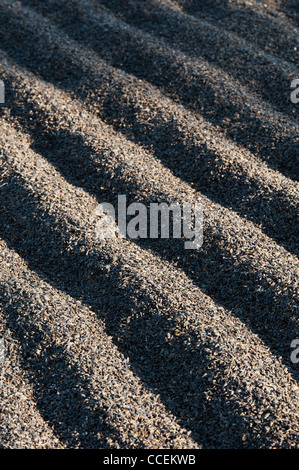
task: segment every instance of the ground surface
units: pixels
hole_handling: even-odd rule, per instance
[[[0,0],[0,77],[6,85],[6,108],[0,108],[0,301],[0,333],[5,342],[5,360],[1,367],[1,446],[7,448],[202,448],[249,448],[298,447],[299,364],[291,362],[291,342],[298,337],[298,229],[297,220],[298,189],[299,107],[290,101],[290,81],[299,77],[299,12],[296,0],[121,1],[117,0]],[[96,209],[98,202],[116,202],[118,194],[126,194],[129,202],[201,202],[204,212],[204,243],[199,250],[185,250],[183,240],[100,240],[95,239]]]

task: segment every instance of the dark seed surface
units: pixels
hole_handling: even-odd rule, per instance
[[[4,340],[5,358],[0,364],[0,447],[10,448],[299,448],[299,364],[291,361],[291,342],[298,337],[298,196],[299,104],[292,104],[290,82],[299,77],[299,12],[296,0],[172,0],[19,0],[0,0],[0,79],[4,81],[6,106],[0,108],[0,339]],[[203,246],[198,250],[186,250],[181,239],[96,239],[96,207],[101,202],[116,203],[119,194],[127,194],[127,202],[201,203],[204,214]]]

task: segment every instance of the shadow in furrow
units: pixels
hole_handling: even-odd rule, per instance
[[[174,53],[178,50],[185,54],[185,66],[181,66],[181,74],[187,66],[189,75],[196,73],[196,63],[202,59],[226,72],[231,77],[258,93],[262,99],[274,105],[276,109],[294,118],[294,107],[290,99],[290,81],[296,77],[298,53],[294,46],[299,41],[295,31],[292,39],[287,42],[287,35],[281,34],[282,26],[277,27],[282,44],[279,44],[279,50],[289,51],[294,63],[285,63],[287,52],[283,56],[283,60],[271,54],[267,55],[256,50],[257,46],[249,42],[245,44],[243,39],[228,34],[226,30],[210,23],[202,22],[161,6],[140,2],[130,2],[103,0],[91,8],[92,15],[85,10],[80,2],[63,2],[56,0],[47,0],[41,3],[34,0],[23,0],[23,4],[29,4],[46,16],[50,16],[53,21],[78,41],[83,41],[101,54],[106,45],[117,43],[119,50],[119,57],[113,58],[115,66],[123,68],[129,73],[136,73],[130,71],[130,61],[135,62],[135,57],[142,50],[142,62],[149,62],[149,56],[154,56],[151,60],[154,66],[159,62],[174,60],[174,55],[167,59],[167,47],[171,47]],[[272,49],[271,34],[263,29],[265,43]],[[159,47],[150,47],[150,40],[160,41]],[[101,9],[101,5],[113,14],[107,19],[107,13]],[[256,13],[252,12],[254,25],[256,25]],[[157,53],[156,49],[163,50],[164,57]],[[168,79],[173,75],[169,71],[166,75]],[[254,35],[255,38],[261,36],[260,32]],[[111,33],[119,39],[111,38]],[[249,11],[246,15],[250,21]],[[229,14],[231,10],[225,10]]]
[[[294,365],[290,364],[289,353],[290,338],[294,337],[296,326],[294,318],[295,309],[292,289],[275,286],[265,278],[262,272],[252,269],[250,259],[243,263],[236,259],[231,250],[220,243],[220,237],[205,227],[205,239],[200,251],[185,250],[182,240],[138,240],[138,244],[157,253],[161,257],[170,261],[175,261],[200,288],[218,303],[229,309],[256,333],[260,336],[276,355],[282,357],[286,365],[298,379],[297,371]],[[101,150],[96,151],[85,144],[80,136],[73,135],[67,130],[50,132],[43,123],[47,121],[43,115],[38,115],[38,111],[28,105],[25,112],[19,109],[19,116],[31,116],[31,124],[27,128],[32,134],[33,141],[32,146],[33,150],[43,155],[71,184],[81,187],[102,202],[107,201],[117,206],[117,194],[128,194],[128,205],[138,194],[138,187],[134,180],[126,181],[120,169],[114,168],[113,173],[102,163]],[[154,193],[153,198],[159,202],[168,200],[167,195]],[[107,187],[106,191],[100,188]],[[155,201],[146,201],[148,204]]]
[[[298,52],[294,56],[294,42],[290,40],[293,36],[293,32],[298,35],[299,19],[299,6],[297,0],[281,0],[278,9],[274,15],[272,11],[265,9],[263,13],[252,8],[239,4],[235,5],[228,0],[202,0],[199,2],[196,0],[175,2],[184,10],[182,11],[199,19],[205,18],[210,22],[215,23],[235,32],[241,36],[245,35],[250,41],[258,43],[259,47],[267,49],[275,48],[275,52],[292,63]],[[258,0],[255,2],[267,7],[263,1]],[[284,14],[287,20],[281,18],[280,13]],[[277,50],[276,47],[280,47],[281,51]],[[288,19],[289,25],[285,26]],[[270,8],[272,6],[270,1]]]
[[[122,92],[115,90],[113,98],[109,93],[102,96],[101,109],[98,116],[132,141],[149,149],[174,175],[187,182],[210,199],[221,205],[233,210],[261,227],[266,234],[290,252],[298,256],[297,234],[299,229],[297,214],[298,207],[295,200],[291,203],[285,200],[283,192],[266,189],[252,178],[250,179],[240,170],[234,174],[223,162],[223,156],[207,148],[206,144],[196,142],[196,136],[188,135],[188,139],[180,130],[179,125],[175,120],[169,121],[150,119],[141,123],[137,121],[136,114],[137,108],[131,105],[122,98]],[[55,136],[43,122],[47,123],[47,115],[33,106],[24,96],[16,96],[12,82],[7,81],[8,97],[12,114],[31,135],[34,140],[34,148],[39,152],[44,153],[51,144],[53,149],[60,148],[50,143]],[[86,92],[83,88],[80,92],[80,97],[84,100]],[[67,147],[66,139],[61,145]],[[21,99],[23,104],[14,104]],[[95,167],[89,171],[97,171]]]
[[[186,330],[166,343],[165,336],[174,329],[174,313],[161,310],[161,303],[157,304],[133,283],[124,286],[120,269],[117,265],[108,274],[102,263],[109,262],[109,255],[96,251],[84,252],[83,245],[69,246],[66,242],[68,229],[42,209],[37,198],[26,190],[20,177],[9,176],[4,190],[0,187],[0,234],[9,246],[25,259],[31,269],[47,279],[55,288],[62,289],[72,296],[84,302],[100,316],[104,311],[107,333],[112,336],[116,345],[130,360],[133,369],[150,389],[159,394],[166,407],[177,417],[179,423],[191,430],[193,439],[205,443],[205,447],[233,448],[256,447],[275,441],[270,424],[274,417],[271,410],[262,422],[252,426],[252,412],[245,401],[234,400],[229,392],[240,388],[240,383],[226,383],[226,370],[219,353],[218,360],[210,354],[217,348],[217,341],[199,342],[196,334]],[[90,411],[85,409],[82,403],[84,384],[64,363],[61,350],[52,345],[47,353],[57,359],[50,359],[51,371],[46,360],[47,355],[32,370],[35,376],[38,407],[64,437],[59,418],[59,405],[66,406],[78,403],[83,417],[90,419]],[[31,343],[39,344],[39,332],[28,326],[19,313],[17,319],[12,306],[9,328],[16,330],[16,319],[21,322],[17,333],[19,341],[24,344],[24,359],[28,367],[32,367]],[[68,426],[75,431],[80,423],[71,421],[72,411],[69,416]],[[58,388],[66,405],[52,397]],[[60,379],[62,372],[66,374],[66,381],[71,380],[72,386],[70,391],[65,381]],[[77,382],[82,388],[78,398],[75,392]],[[105,417],[100,416],[100,428]],[[28,333],[33,340],[28,343]],[[42,385],[41,390],[37,387],[40,381]],[[54,400],[55,410],[50,407]],[[241,390],[241,396],[247,395]]]
[[[229,138],[248,149],[267,163],[271,167],[280,171],[291,179],[298,179],[298,152],[299,140],[296,132],[286,135],[277,130],[278,123],[273,123],[270,118],[265,123],[255,110],[245,106],[241,98],[234,95],[236,91],[229,83],[219,89],[214,85],[210,70],[198,63],[184,61],[155,45],[151,44],[141,36],[136,36],[117,24],[106,22],[102,28],[97,28],[92,20],[85,17],[82,11],[60,5],[60,10],[54,10],[55,22],[61,26],[67,34],[79,43],[83,43],[91,47],[111,65],[150,83],[159,88],[167,95],[193,111],[201,114],[215,126],[220,126]],[[59,80],[60,84],[75,89],[77,84],[85,80],[85,87],[93,89],[92,84],[87,81],[91,71],[86,70],[74,56],[66,56],[66,52],[60,49],[60,45],[54,45],[47,34],[42,30],[30,30],[30,28],[18,27],[19,19],[14,18],[12,11],[4,9],[1,13],[4,18],[4,25],[0,31],[2,47],[21,64],[51,82]],[[281,91],[287,88],[286,103],[294,110],[294,106],[291,102],[289,83],[274,80]],[[107,85],[107,73],[99,67],[96,79],[103,87]],[[27,43],[27,49],[20,51],[19,43]],[[214,76],[214,80],[218,81],[218,74]],[[269,83],[268,75],[265,83]],[[113,96],[113,89],[109,91]]]
[[[299,27],[299,6],[297,0],[286,0],[280,2],[280,7],[284,13],[289,19],[290,21]]]
[[[35,403],[42,417],[53,429],[58,438],[69,447],[92,448],[110,448],[111,444],[107,441],[107,436],[118,443],[122,448],[126,448],[117,430],[108,424],[105,410],[101,408],[95,399],[91,397],[88,380],[82,377],[75,367],[67,362],[64,349],[46,336],[45,326],[39,327],[34,323],[30,306],[30,300],[23,291],[16,291],[14,296],[7,292],[3,285],[0,291],[0,301],[5,310],[5,314],[7,325],[21,346],[22,364],[28,375],[34,394]]]
[[[208,51],[209,46],[219,53],[218,55],[212,54],[212,60],[223,67],[238,78],[246,73],[240,66],[246,55],[250,63],[259,61],[265,69],[272,60],[278,72],[279,66],[297,65],[298,59],[298,52],[295,47],[298,43],[298,31],[292,24],[282,20],[278,15],[274,17],[271,13],[262,12],[244,5],[238,5],[225,1],[203,1],[195,3],[198,9],[195,18],[193,10],[183,12],[169,8],[156,2],[145,3],[136,1],[102,0],[94,5],[94,10],[98,12],[101,4],[129,25],[163,40],[167,43],[193,57],[209,56]],[[48,0],[43,5],[37,4],[35,0],[23,0],[46,14],[47,10],[47,2],[52,4],[57,0]],[[244,79],[251,86],[249,78],[255,80],[253,70],[250,69]],[[270,59],[262,61],[261,56],[264,52]],[[265,89],[265,84],[261,81],[257,86]],[[230,48],[225,47],[230,40]],[[232,52],[233,47],[235,51],[235,57]],[[281,107],[282,101],[277,105]]]
[[[264,69],[272,66],[277,74],[281,74],[284,68],[296,64],[297,50],[293,47],[298,43],[297,30],[290,24],[280,21],[279,17],[263,14],[244,5],[240,7],[224,1],[220,3],[213,2],[213,8],[207,8],[207,4],[202,2],[197,3],[202,13],[197,17],[189,16],[178,10],[168,8],[165,4],[157,2],[140,2],[133,0],[102,0],[100,1],[91,1],[89,10],[96,19],[96,14],[100,18],[104,8],[115,14],[115,23],[120,19],[128,25],[135,29],[136,35],[144,33],[150,34],[155,38],[160,39],[184,52],[190,57],[206,57],[214,62],[228,69],[230,74],[234,75],[238,78],[244,74],[243,81],[255,82],[254,70],[247,67],[247,78],[243,65],[243,61],[257,65]],[[47,0],[43,3],[36,0],[22,0],[23,3],[31,6],[43,14],[62,24],[71,24],[80,13],[84,24],[88,13],[85,9],[84,0],[67,2],[55,0]],[[265,88],[264,80],[259,80],[255,87]],[[262,57],[265,49],[266,55]],[[54,13],[55,9],[59,17]]]

